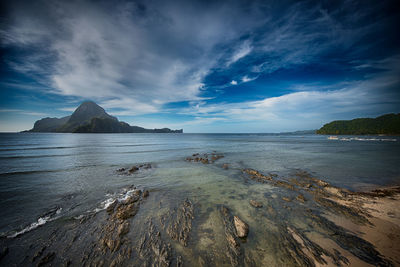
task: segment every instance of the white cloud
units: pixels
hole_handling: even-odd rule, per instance
[[[228,66],[236,62],[251,53],[252,49],[252,48],[249,41],[247,39],[246,41],[242,43],[239,47],[233,54],[228,62],[227,61],[227,66]]]
[[[247,76],[243,76],[242,78],[242,82],[244,83],[252,81],[257,79],[259,77],[253,77],[251,78],[246,75]]]
[[[362,80],[350,82],[341,82],[320,87],[316,84],[309,87],[305,85],[300,85],[296,88],[304,91],[298,91],[275,97],[271,97],[256,101],[247,101],[236,103],[209,104],[202,102],[181,111],[182,114],[190,115],[203,118],[220,118],[220,123],[228,122],[235,124],[237,128],[242,128],[249,132],[275,132],[311,129],[315,129],[332,120],[343,119],[351,119],[355,117],[374,117],[385,113],[398,111],[399,103],[399,92],[394,91],[389,88],[400,84],[400,76],[398,76],[398,68],[393,65],[397,60],[393,59],[385,66],[390,66],[383,75],[379,74]],[[214,125],[213,131],[224,133],[225,125]],[[253,127],[246,127],[246,125],[253,125]],[[324,89],[324,91],[317,90]]]
[[[77,107],[65,107],[63,108],[62,108],[57,109],[61,111],[74,112],[75,111]]]
[[[11,24],[1,29],[0,33],[6,44],[22,47],[35,47],[38,53],[26,58],[22,61],[9,62],[15,70],[26,73],[36,72],[47,78],[47,87],[53,88],[53,93],[68,96],[76,96],[101,102],[111,107],[126,103],[132,105],[126,107],[126,112],[132,111],[132,115],[147,112],[157,112],[163,104],[171,102],[199,100],[204,78],[219,59],[220,55],[216,53],[215,46],[229,43],[260,22],[239,18],[243,11],[238,8],[216,3],[211,6],[201,5],[196,7],[189,3],[146,2],[145,9],[135,3],[122,1],[112,5],[113,11],[111,13],[109,4],[86,1],[71,2],[62,1],[51,3],[43,2],[39,9],[27,3],[25,8],[15,9],[10,17]],[[232,56],[231,61],[236,61],[251,52],[251,45],[245,41]],[[48,55],[54,60],[48,62]]]
[[[232,85],[237,85],[238,84],[237,81],[233,80],[229,83]]]

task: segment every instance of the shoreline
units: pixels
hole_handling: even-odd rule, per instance
[[[400,200],[400,186],[376,186],[368,191],[353,191],[333,185],[303,170],[296,170],[291,174],[280,175],[247,168],[225,159],[224,154],[215,152],[202,154],[197,153],[182,159],[182,168],[190,168],[201,177],[211,174],[220,175],[186,189],[146,188],[145,184],[136,186],[131,185],[109,195],[98,211],[67,219],[55,219],[30,231],[12,238],[0,239],[0,243],[4,249],[0,251],[1,264],[30,265],[50,264],[116,266],[120,265],[199,266],[385,266],[400,265],[400,214],[397,210]],[[113,172],[118,176],[130,179],[137,177],[151,177],[159,170],[157,164],[148,163],[120,167]],[[39,235],[43,242],[35,243]],[[24,258],[20,259],[21,252]]]

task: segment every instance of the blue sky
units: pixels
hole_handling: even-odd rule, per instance
[[[183,128],[185,132],[276,132],[315,129],[332,120],[360,117],[374,117],[385,113],[400,112],[400,8],[394,1],[134,1],[10,1],[2,4],[0,26],[0,131],[18,131],[32,128],[34,122],[43,117],[67,117],[83,100],[92,100],[105,108],[107,112],[130,124],[151,128]]]

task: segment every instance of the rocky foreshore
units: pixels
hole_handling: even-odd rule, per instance
[[[400,266],[400,215],[397,210],[400,200],[400,187],[378,188],[368,192],[356,192],[335,186],[301,169],[286,177],[273,172],[263,172],[249,168],[241,168],[226,159],[222,153],[213,152],[202,154],[196,153],[186,158],[187,164],[203,163],[196,166],[200,168],[214,168],[222,173],[229,173],[241,188],[258,188],[256,192],[249,189],[246,194],[232,190],[227,198],[202,192],[200,187],[188,193],[158,190],[139,189],[132,185],[123,196],[107,204],[103,211],[87,214],[75,219],[62,219],[63,226],[56,220],[48,224],[52,231],[46,230],[47,225],[16,238],[0,238],[0,265],[36,266],[191,266]],[[116,173],[130,178],[139,175],[150,175],[157,169],[154,164],[144,163],[117,169]],[[41,232],[42,240],[37,240],[35,231]],[[221,192],[226,192],[222,185]]]

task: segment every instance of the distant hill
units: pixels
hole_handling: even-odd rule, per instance
[[[27,132],[53,132],[76,133],[182,133],[184,130],[172,130],[167,128],[159,129],[147,129],[137,126],[131,126],[124,122],[120,122],[117,118],[107,114],[103,108],[91,101],[88,101],[83,103],[75,110],[71,116],[60,118],[44,118],[35,122],[33,129],[32,129]]]
[[[32,130],[29,131],[33,132],[55,132],[57,129],[58,128],[65,124],[70,118],[70,116],[65,116],[67,117],[59,118],[44,118],[35,122],[34,126]]]
[[[376,118],[359,118],[351,120],[347,120],[335,121],[326,124],[315,133],[319,134],[324,134],[347,135],[358,135],[375,134],[400,135],[400,114],[395,114],[393,113],[380,116]]]

